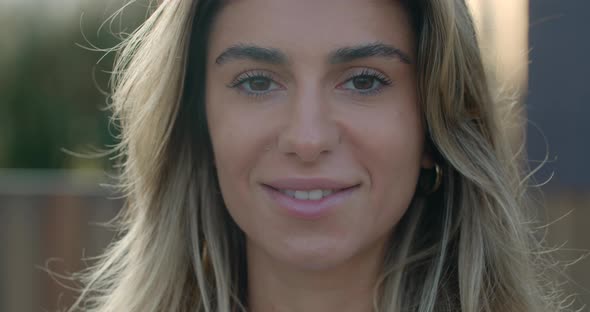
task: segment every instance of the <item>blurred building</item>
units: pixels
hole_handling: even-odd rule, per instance
[[[564,263],[588,254],[590,247],[590,167],[588,163],[590,156],[590,93],[588,74],[590,70],[590,42],[584,34],[590,27],[590,2],[581,0],[531,0],[530,8],[529,45],[530,49],[529,82],[527,90],[526,109],[529,121],[527,129],[528,153],[531,167],[536,167],[545,162],[535,177],[536,182],[543,185],[547,209],[546,214],[548,222],[555,221],[549,228],[548,242],[555,246],[564,245],[560,258]],[[568,268],[568,272],[572,279],[570,284],[572,292],[579,294],[579,300],[589,306],[583,311],[590,311],[590,259],[585,258]]]

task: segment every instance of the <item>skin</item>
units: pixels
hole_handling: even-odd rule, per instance
[[[249,308],[255,312],[278,311],[371,311],[373,288],[387,242],[394,228],[409,206],[414,195],[420,167],[432,168],[432,161],[424,146],[424,129],[416,94],[414,36],[407,13],[397,1],[337,0],[233,0],[223,8],[213,26],[208,49],[206,88],[206,110],[220,186],[229,213],[246,235],[249,283]],[[326,215],[314,220],[302,220],[288,215],[271,199],[260,183],[283,177],[318,177],[327,177],[360,184],[346,201]],[[339,48],[379,43],[398,48],[408,56],[410,64],[395,56],[372,56],[339,63],[329,62],[330,54]],[[251,59],[247,57],[217,59],[225,50],[240,44],[280,50],[286,58],[283,63]],[[373,77],[350,78],[368,71],[390,81],[388,86]],[[248,79],[236,83],[239,77]],[[367,85],[372,92],[365,93]]]

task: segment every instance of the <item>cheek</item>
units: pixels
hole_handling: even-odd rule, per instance
[[[370,166],[369,171],[371,174],[371,183],[373,194],[371,199],[376,207],[383,207],[384,213],[403,214],[409,205],[415,191],[420,168],[420,156],[421,148],[415,141],[409,142],[403,138],[394,135],[389,138],[389,145],[372,146],[375,152],[369,162]]]
[[[221,189],[225,195],[239,194],[239,188],[243,188],[248,181],[250,168],[255,160],[256,143],[256,138],[251,131],[244,131],[242,122],[228,111],[222,113],[223,107],[219,109],[213,109],[208,113],[209,123],[209,128],[214,154],[214,158]]]
[[[255,138],[250,131],[244,131],[247,126],[243,113],[239,111],[241,104],[232,102],[228,90],[224,90],[224,86],[214,86],[208,85],[206,103],[207,120],[214,153],[215,164],[218,170],[218,175],[222,178],[227,171],[237,174],[236,170],[244,166],[242,163],[247,162]],[[208,81],[216,79],[216,77],[209,77]]]
[[[424,132],[421,124],[419,112],[413,104],[411,105],[400,105],[388,111],[384,111],[380,114],[372,114],[366,118],[357,118],[354,131],[355,135],[350,134],[358,147],[355,151],[355,158],[366,167],[364,169],[368,174],[370,193],[369,197],[370,205],[376,209],[375,222],[381,223],[399,219],[406,211],[414,195],[423,154]],[[414,103],[412,100],[407,103]]]
[[[213,147],[215,164],[218,178],[223,197],[230,212],[238,207],[244,206],[244,200],[249,198],[254,183],[252,174],[264,156],[268,143],[268,139],[272,132],[269,128],[268,118],[256,112],[249,103],[236,102],[231,93],[227,90],[212,88],[207,99],[207,116],[210,134]]]
[[[253,149],[256,149],[251,143],[253,138],[249,137],[250,133],[242,130],[240,124],[235,122],[230,114],[218,114],[212,111],[209,115],[211,140],[213,145],[215,165],[220,189],[224,203],[233,219],[237,221],[243,220],[247,215],[243,209],[238,209],[244,206],[244,194],[249,193],[249,185],[250,167],[254,161],[253,156]]]

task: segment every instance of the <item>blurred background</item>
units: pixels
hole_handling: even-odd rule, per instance
[[[112,219],[123,203],[108,187],[114,164],[108,156],[95,158],[77,157],[73,154],[99,153],[115,143],[116,129],[109,124],[106,95],[101,90],[108,90],[108,78],[114,55],[93,51],[82,47],[111,48],[119,41],[112,33],[130,33],[145,17],[149,1],[138,1],[127,8],[119,20],[99,27],[124,4],[122,0],[0,0],[0,312],[55,311],[71,304],[73,292],[52,279],[47,269],[64,275],[81,270],[89,264],[80,258],[98,255],[112,239],[114,233],[99,224]],[[525,136],[530,168],[545,164],[534,176],[538,186],[532,187],[540,206],[539,219],[547,224],[547,244],[563,248],[555,260],[564,264],[579,258],[590,250],[590,113],[589,99],[590,43],[586,32],[590,29],[590,1],[581,0],[468,0],[476,21],[484,55],[498,87],[515,95],[524,117],[528,119],[525,134],[514,128],[515,145]],[[590,303],[590,259],[582,259],[567,267],[568,292],[578,295],[578,303]]]

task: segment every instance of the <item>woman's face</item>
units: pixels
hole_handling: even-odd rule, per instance
[[[416,92],[414,36],[408,14],[396,0],[242,0],[230,2],[222,9],[213,26],[208,49],[206,88],[206,110],[220,186],[229,213],[246,235],[249,252],[257,252],[275,260],[302,268],[321,269],[342,264],[358,256],[380,253],[391,232],[407,209],[414,194],[420,167],[429,165],[431,161],[424,151],[424,133]]]

